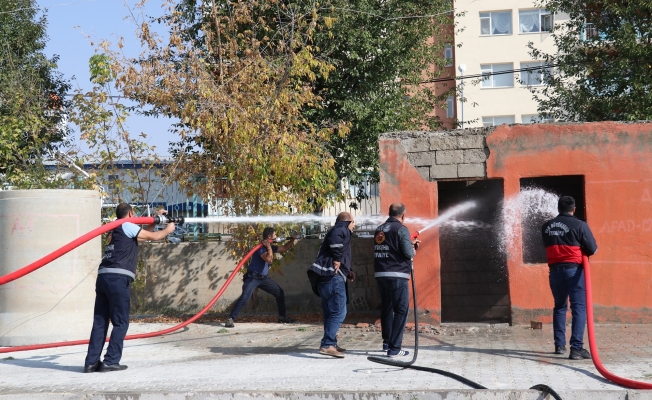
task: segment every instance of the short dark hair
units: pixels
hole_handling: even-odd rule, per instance
[[[265,228],[264,229],[262,235],[264,240],[265,239],[266,239],[275,232],[275,229],[271,227],[267,227]]]
[[[390,206],[389,211],[389,216],[392,217],[399,217],[403,215],[406,211],[406,208],[404,204],[400,203],[395,203]]]
[[[558,201],[558,211],[561,213],[569,213],[573,211],[574,208],[575,210],[576,205],[575,200],[573,197],[569,196],[561,196]]]
[[[116,215],[118,219],[125,218],[132,209],[132,208],[129,204],[125,203],[120,203],[116,208]]]

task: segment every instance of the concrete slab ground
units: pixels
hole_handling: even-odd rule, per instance
[[[553,355],[552,332],[548,324],[541,331],[519,326],[443,326],[436,335],[431,331],[420,335],[418,365],[447,370],[462,375],[492,390],[472,390],[449,378],[425,372],[395,368],[369,362],[366,356],[381,355],[381,336],[372,328],[341,328],[339,345],[348,349],[345,359],[335,359],[317,354],[322,331],[320,325],[261,323],[236,323],[236,327],[228,330],[216,324],[193,324],[183,331],[162,337],[126,342],[122,363],[130,367],[123,372],[83,374],[82,370],[86,347],[82,346],[4,354],[0,362],[0,399],[262,399],[318,400],[328,398],[346,400],[371,399],[383,400],[448,399],[540,399],[549,398],[527,388],[540,383],[548,384],[565,399],[652,399],[652,392],[629,390],[608,382],[599,375],[590,361],[570,361],[567,356]],[[624,377],[652,382],[652,325],[600,325],[597,330],[601,358],[610,371]],[[171,325],[138,323],[130,326],[130,334],[162,329]],[[413,345],[413,333],[406,332],[404,344],[407,350]]]

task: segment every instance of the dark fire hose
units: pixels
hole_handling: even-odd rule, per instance
[[[417,361],[419,338],[419,334],[416,287],[414,276],[413,260],[410,273],[412,284],[414,321],[415,325],[414,333],[415,337],[414,355],[411,361],[402,361],[394,360],[388,357],[386,358],[371,356],[366,358],[370,361],[386,365],[416,370],[433,373],[448,377],[458,381],[474,389],[489,389],[481,385],[464,377],[451,372],[434,368],[412,365]],[[538,384],[529,389],[536,390],[549,394],[557,400],[563,400],[553,389],[546,385]],[[417,238],[420,232],[416,232],[410,236],[413,239]]]

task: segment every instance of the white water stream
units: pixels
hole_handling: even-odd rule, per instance
[[[231,216],[209,217],[189,217],[184,219],[185,224],[198,223],[266,223],[270,224],[279,223],[300,223],[315,222],[330,223],[335,221],[336,216],[319,216],[312,214],[304,214],[302,215],[279,215],[257,216]],[[468,201],[451,208],[436,218],[430,219],[407,217],[404,223],[424,227],[418,231],[422,232],[433,227],[439,226],[457,215],[476,206],[476,202]],[[380,224],[386,220],[388,216],[378,215],[370,215],[355,218],[358,225],[376,224]]]

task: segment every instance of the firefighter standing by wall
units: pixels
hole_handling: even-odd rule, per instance
[[[576,210],[574,197],[569,196],[561,196],[558,202],[559,215],[542,226],[542,234],[550,270],[549,277],[550,287],[554,298],[553,319],[553,324],[555,347],[555,354],[564,354],[566,350],[566,339],[565,335],[566,315],[569,299],[571,304],[572,324],[572,332],[570,340],[571,348],[569,358],[575,360],[590,359],[591,355],[583,346],[583,338],[586,321],[586,298],[584,272],[582,266],[582,254],[593,255],[597,250],[597,245],[592,233],[587,224],[583,221],[574,216]]]
[[[410,234],[407,228],[402,224],[405,218],[406,208],[402,203],[395,203],[390,206],[388,219],[376,229],[374,238],[375,242],[374,255],[374,271],[382,303],[381,318],[381,326],[383,342],[383,349],[389,357],[400,356],[407,356],[409,352],[401,349],[403,334],[409,310],[409,300],[408,283],[412,266],[412,259],[420,242],[418,239],[410,240]]]

